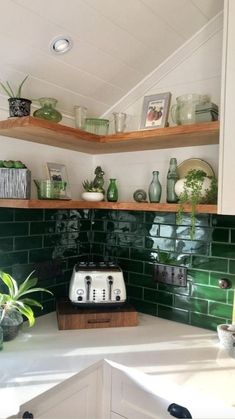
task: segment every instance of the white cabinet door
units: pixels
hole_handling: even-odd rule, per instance
[[[20,412],[17,417],[22,418],[23,413],[27,411],[33,414],[34,418],[41,419],[41,418],[72,419],[98,419],[100,416],[97,404],[99,400],[100,374],[99,369],[83,376],[79,374],[67,380],[63,383],[56,386],[22,406]]]
[[[170,403],[162,398],[150,393],[140,384],[118,369],[112,369],[112,389],[111,410],[127,419],[169,419],[170,415],[167,409]]]
[[[218,212],[224,214],[231,214],[235,215],[235,189],[234,185],[235,181],[235,23],[235,0],[224,0],[224,31],[223,50],[222,73],[221,109],[220,110],[221,119],[220,136],[220,149],[219,172],[219,187]]]

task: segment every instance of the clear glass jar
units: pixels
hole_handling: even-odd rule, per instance
[[[35,111],[33,114],[34,117],[44,119],[53,122],[60,122],[62,118],[62,114],[58,111],[55,108],[58,101],[56,99],[43,97],[43,98],[38,99],[39,102],[41,106],[41,108]]]

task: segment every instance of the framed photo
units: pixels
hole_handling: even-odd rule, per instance
[[[168,121],[167,122],[168,117],[171,94],[169,91],[164,93],[157,94],[144,97],[142,114],[141,118],[141,122],[140,129],[162,128],[166,126]]]
[[[46,164],[46,170],[48,179],[57,181],[61,181],[66,182],[66,186],[65,190],[61,190],[61,195],[60,199],[71,199],[71,192],[69,183],[68,178],[66,166],[61,164],[49,162],[47,163]]]

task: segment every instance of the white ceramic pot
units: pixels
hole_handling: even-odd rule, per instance
[[[187,179],[183,178],[177,181],[175,185],[175,192],[178,197],[184,192],[184,184],[186,180]],[[203,182],[202,187],[201,194],[202,198],[206,195],[206,191],[211,189],[211,179],[207,177],[205,177]],[[187,188],[188,193],[190,196],[190,188]]]
[[[83,192],[81,195],[82,199],[86,201],[90,201],[97,202],[102,201],[104,198],[104,194],[100,192]]]
[[[217,326],[217,331],[220,342],[226,349],[231,349],[235,347],[235,325],[222,324]]]

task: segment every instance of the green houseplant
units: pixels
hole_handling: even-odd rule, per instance
[[[177,214],[177,219],[176,217],[177,224],[181,224],[184,211],[184,204],[191,204],[191,211],[190,216],[191,220],[190,229],[190,238],[193,239],[195,235],[196,217],[196,206],[199,204],[217,204],[217,179],[213,176],[208,176],[203,170],[199,170],[193,169],[188,172],[185,178],[181,179],[176,183],[175,188],[176,193],[179,198],[178,205],[179,203],[179,208]]]
[[[7,273],[0,271],[0,278],[8,290],[8,293],[0,293],[0,325],[3,330],[3,340],[5,341],[13,339],[17,336],[20,327],[23,322],[23,315],[27,318],[30,327],[34,325],[35,321],[35,318],[33,310],[30,306],[35,306],[41,308],[43,308],[42,304],[28,296],[28,294],[39,292],[46,292],[52,294],[51,291],[38,287],[34,287],[37,283],[37,278],[32,277],[34,271],[18,286],[16,280]]]
[[[104,198],[103,188],[99,186],[98,186],[92,181],[85,180],[82,184],[83,187],[85,192],[82,193],[81,197],[86,201],[94,201],[99,202],[97,201],[102,201]]]
[[[6,80],[5,84],[1,81],[0,80],[0,85],[9,98],[8,100],[9,104],[9,116],[12,117],[19,117],[26,116],[30,115],[31,100],[23,98],[22,98],[21,94],[22,92],[22,88],[29,76],[27,75],[21,82],[17,88],[18,89],[14,90],[10,83]]]

